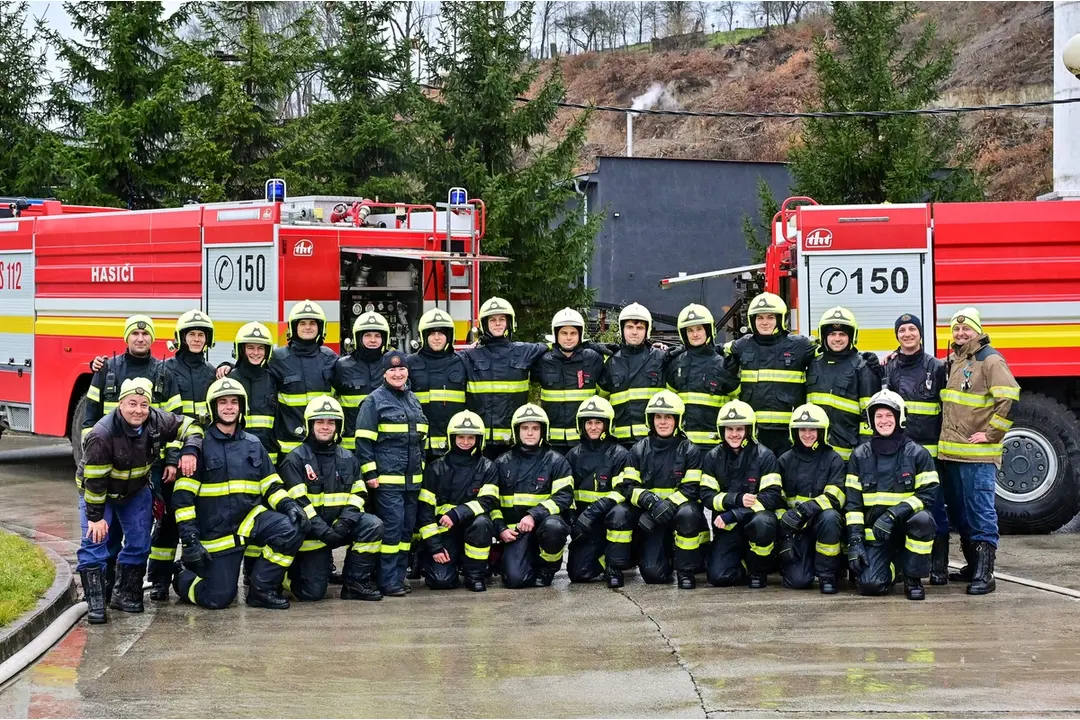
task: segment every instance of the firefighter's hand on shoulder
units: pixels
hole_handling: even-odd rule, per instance
[[[227,363],[224,363],[216,368],[216,378],[220,379],[224,377],[230,373],[232,369],[231,365]]]
[[[442,564],[446,564],[450,562],[450,556],[447,550],[443,549],[438,552],[433,554],[432,557],[435,562]]]
[[[95,373],[101,369],[105,365],[107,358],[104,356],[96,356],[90,363],[90,369]]]
[[[535,529],[535,520],[532,515],[526,514],[517,525],[517,529],[519,533],[527,533]]]
[[[666,353],[672,346],[666,343],[658,341],[654,341],[651,346],[654,349],[660,350]]]
[[[186,454],[180,457],[179,466],[180,474],[185,477],[193,477],[197,469],[197,456],[194,454]]]
[[[163,483],[172,483],[176,480],[177,474],[177,465],[166,465],[163,471],[162,478]]]
[[[880,361],[880,365],[883,366],[887,365],[896,355],[897,353],[893,351],[884,356]]]
[[[874,373],[878,380],[881,380],[884,374],[883,367],[885,366],[880,361],[876,353],[869,351],[859,353],[868,366]]]
[[[519,536],[517,532],[511,529],[507,529],[500,532],[499,535],[500,540],[504,543],[511,543],[517,540]]]

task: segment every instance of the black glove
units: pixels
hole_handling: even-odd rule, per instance
[[[796,558],[794,550],[794,536],[790,533],[782,533],[778,545],[777,558],[779,563],[784,566],[789,565],[795,562]]]
[[[671,521],[675,514],[677,508],[669,499],[665,498],[659,500],[654,504],[649,513],[658,525],[665,525]]]
[[[658,525],[649,512],[645,512],[640,515],[638,522],[639,527],[646,533],[651,533],[657,530]]]
[[[650,491],[645,491],[640,494],[638,501],[639,506],[646,510],[650,510],[659,502],[660,498],[654,493]]]
[[[889,541],[897,523],[897,518],[891,508],[878,518],[873,527],[874,538],[876,541],[887,542]]]
[[[604,344],[591,341],[586,341],[583,345],[584,348],[592,350],[606,357],[609,357],[614,354],[612,350],[610,350],[608,346]]]
[[[854,543],[849,543],[847,555],[850,569],[857,575],[862,573],[868,565],[868,556],[863,542],[860,540]]]
[[[580,513],[577,516],[571,529],[571,539],[576,540],[591,533],[593,520],[590,516],[585,513]]]
[[[277,510],[287,516],[290,521],[294,523],[302,534],[306,534],[310,530],[311,524],[309,519],[298,503],[293,498],[285,498],[278,502]]]
[[[866,351],[859,354],[865,360],[867,365],[872,371],[877,379],[880,381],[884,378],[884,368],[882,365],[880,359],[875,352]]]
[[[793,531],[797,531],[803,528],[809,519],[809,514],[807,513],[803,503],[797,503],[794,507],[785,512],[781,518],[781,522]]]
[[[182,562],[185,567],[193,571],[201,577],[205,577],[213,558],[207,550],[201,543],[195,535],[187,535],[182,542]]]

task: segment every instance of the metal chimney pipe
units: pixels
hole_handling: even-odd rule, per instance
[[[1080,104],[1054,105],[1053,114],[1053,182],[1054,192],[1044,198],[1050,199],[1069,199],[1080,200]],[[1063,60],[1063,52],[1070,39],[1080,33],[1080,0],[1058,0],[1054,5],[1054,46],[1053,55],[1054,77],[1054,99],[1080,97],[1080,79],[1067,69]]]
[[[626,112],[626,157],[633,157],[633,119],[634,113]]]

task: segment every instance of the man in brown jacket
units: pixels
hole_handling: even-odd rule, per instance
[[[984,331],[977,308],[967,307],[958,311],[951,320],[953,342],[947,368],[947,384],[942,393],[942,428],[939,446],[939,459],[943,461],[947,476],[945,487],[949,516],[960,533],[962,546],[967,564],[953,579],[968,581],[967,594],[978,595],[994,592],[994,563],[998,539],[997,515],[994,504],[997,472],[1001,462],[1002,440],[1012,424],[1008,417],[1012,404],[1019,400],[1019,387],[1002,355],[990,345],[990,338]]]

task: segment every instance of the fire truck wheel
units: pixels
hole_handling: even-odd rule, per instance
[[[81,461],[82,455],[81,430],[83,419],[85,415],[87,399],[84,394],[75,407],[71,419],[71,431],[70,438],[74,461],[77,467]]]
[[[1080,512],[1080,426],[1076,415],[1057,401],[1042,394],[1023,392],[1019,403],[1012,408],[1013,428],[1006,434],[1003,444],[1002,466],[998,474],[996,504],[1001,532],[1015,534],[1046,534],[1058,529]]]

